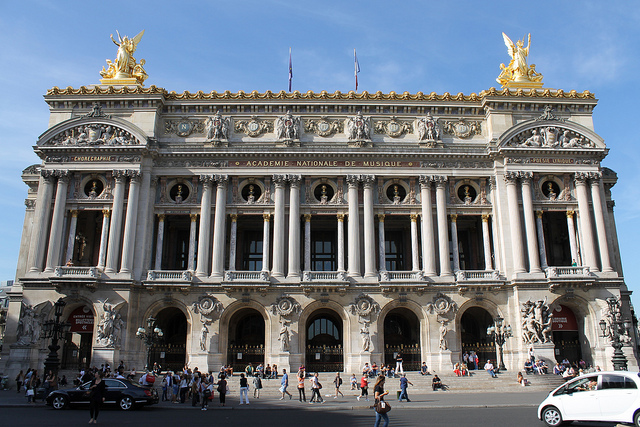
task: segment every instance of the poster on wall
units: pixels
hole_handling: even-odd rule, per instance
[[[75,309],[69,316],[68,321],[71,325],[70,332],[77,333],[93,333],[94,325],[94,318],[93,314],[91,310],[88,306],[83,306]]]

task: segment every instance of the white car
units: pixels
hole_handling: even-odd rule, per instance
[[[596,421],[626,423],[633,423],[636,427],[640,427],[640,374],[636,372],[615,371],[611,372],[598,372],[582,375],[553,390],[539,406],[538,411],[538,418],[553,427],[574,421]]]

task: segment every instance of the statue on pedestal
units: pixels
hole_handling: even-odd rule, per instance
[[[543,76],[535,70],[535,64],[529,66],[527,62],[531,40],[531,36],[529,33],[526,48],[524,45],[525,40],[519,40],[514,44],[510,38],[504,33],[502,33],[505,44],[507,46],[509,55],[512,58],[508,65],[500,64],[501,71],[496,81],[504,87],[526,87],[535,88],[542,87],[542,82]]]
[[[122,38],[117,30],[118,42],[111,35],[111,39],[118,48],[117,55],[115,61],[107,60],[107,69],[104,66],[100,74],[103,78],[102,83],[105,84],[137,84],[142,85],[144,81],[148,76],[144,68],[145,61],[143,59],[138,64],[133,56],[133,54],[144,33],[144,29],[139,34],[132,38],[125,36]]]

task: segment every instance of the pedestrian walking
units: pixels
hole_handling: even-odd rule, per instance
[[[248,405],[249,404],[248,395],[248,381],[244,373],[240,373],[240,403],[238,404],[242,405],[244,400],[244,402]]]
[[[305,389],[305,370],[303,366],[301,366],[297,374],[298,386],[297,386],[299,394],[299,401],[302,402],[306,402]]]
[[[342,397],[344,397],[343,393],[340,390],[340,386],[342,385],[342,381],[343,382],[339,372],[337,372],[334,381],[333,380],[335,387],[335,394],[334,398],[337,399],[339,393]]]
[[[263,387],[262,385],[261,374],[259,375],[254,376],[253,382],[254,388],[254,393],[253,391],[254,398],[259,399],[260,395],[260,391]]]
[[[405,373],[404,372],[403,369],[403,358],[401,353],[399,351],[396,356],[396,364],[395,373],[396,375]]]
[[[366,374],[363,374],[362,379],[361,377],[360,383],[361,395],[357,397],[358,402],[361,398],[365,398],[366,401],[368,401],[368,378]]]
[[[287,390],[288,384],[289,386],[288,379],[288,375],[285,368],[284,370],[283,368],[283,374],[281,380],[281,384],[280,391],[282,395],[281,396],[280,400],[284,400],[285,394],[289,395],[288,396],[291,401],[292,396]]]
[[[310,381],[311,381],[312,396],[309,402],[310,404],[316,402],[320,403],[324,403],[324,399],[322,397],[320,393],[320,391],[322,387],[321,383],[319,381],[318,373],[316,372]]]
[[[103,380],[103,375],[102,371],[96,371],[94,379],[92,381],[88,391],[89,395],[89,399],[90,405],[89,407],[91,419],[90,419],[89,423],[97,424],[97,420],[99,413],[100,407],[105,398],[104,396],[106,388],[106,384]]]
[[[413,385],[406,377],[406,374],[402,374],[402,376],[400,379],[400,386],[401,392],[398,401],[400,401],[404,398],[407,402],[411,402],[411,401],[408,396],[407,391],[408,385],[414,386]]]
[[[208,405],[209,401],[213,393],[213,384],[204,377],[200,383],[199,389],[201,396],[202,403],[201,410],[206,412]]]
[[[376,416],[374,427],[379,427],[382,420],[384,420],[384,426],[382,427],[387,427],[389,424],[389,418],[387,413],[390,408],[389,406],[383,413],[383,409],[381,409],[379,403],[384,401],[384,396],[390,392],[384,390],[385,378],[384,376],[378,376],[374,386],[374,392]],[[383,406],[387,406],[386,402]]]
[[[217,390],[219,394],[220,404],[222,406],[226,406],[227,381],[226,381],[224,373],[221,378],[220,377],[217,383]]]

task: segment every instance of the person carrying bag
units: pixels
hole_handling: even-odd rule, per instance
[[[391,409],[391,407],[388,403],[384,401],[384,396],[390,392],[384,390],[385,377],[381,375],[382,376],[378,376],[374,386],[374,394],[375,402],[374,406],[376,413],[376,418],[375,422],[374,427],[379,427],[382,420],[384,420],[384,427],[388,427],[389,421],[388,413]]]

